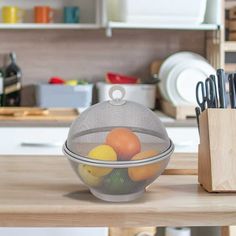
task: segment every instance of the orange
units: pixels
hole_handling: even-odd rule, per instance
[[[158,163],[144,165],[142,166],[132,167],[128,168],[128,173],[131,180],[136,181],[141,181],[153,178],[161,168],[161,164],[160,162],[156,162]],[[147,150],[149,151],[144,151],[139,153],[134,156],[133,157],[131,160],[139,160],[148,158],[158,155],[158,152],[154,150]]]
[[[110,146],[114,149],[118,156],[118,160],[126,161],[131,159],[133,156],[141,151],[141,144],[139,139],[138,136],[129,129],[125,128],[115,128],[109,132],[106,138],[106,144]]]

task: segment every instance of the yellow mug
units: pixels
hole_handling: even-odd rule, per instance
[[[3,6],[2,9],[2,19],[3,23],[9,23],[11,24],[18,23],[22,22],[23,14],[23,10],[18,7],[14,6]]]

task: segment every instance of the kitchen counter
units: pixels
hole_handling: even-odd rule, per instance
[[[89,192],[87,187],[82,184],[72,170],[67,160],[63,157],[33,156],[24,157],[12,156],[0,156],[0,226],[11,227],[17,226],[30,227],[37,226],[41,227],[64,226],[105,226],[126,227],[151,226],[219,226],[236,224],[236,194],[210,194],[203,190],[197,181],[196,169],[197,167],[197,158],[196,154],[174,154],[171,161],[164,175],[160,176],[148,189],[143,197],[135,201],[128,203],[118,203],[114,204],[101,201],[92,196]]]
[[[4,120],[0,118],[0,127],[36,127],[34,126],[41,127],[69,127],[74,119],[77,117],[75,116],[68,121],[68,119],[63,121],[64,120],[45,120],[47,119],[41,120],[31,120],[27,119],[27,120],[22,119],[20,120],[7,120],[5,117]],[[196,119],[192,118],[185,120],[176,120],[172,118],[167,116],[161,112],[159,111],[155,111],[155,112],[162,121],[166,127],[195,127],[197,126]]]

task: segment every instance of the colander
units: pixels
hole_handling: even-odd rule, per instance
[[[63,151],[68,158],[74,170],[84,184],[88,186],[92,194],[98,198],[107,201],[116,202],[131,201],[143,195],[147,186],[151,184],[165,169],[169,161],[171,155],[174,149],[174,145],[168,136],[165,128],[159,118],[154,112],[140,104],[133,102],[124,100],[125,91],[123,87],[114,85],[109,92],[111,100],[94,105],[82,113],[71,125],[67,139],[63,147]]]

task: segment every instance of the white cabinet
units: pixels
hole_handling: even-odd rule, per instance
[[[108,236],[108,228],[97,227],[91,228],[78,228],[74,227],[76,228],[0,228],[0,235],[3,236],[16,236],[14,235],[23,236],[50,236],[100,236]]]
[[[7,128],[0,128],[1,139],[0,146],[0,155],[63,155],[62,150],[62,146],[65,141],[67,137],[69,128],[55,128],[43,127],[45,128],[39,127],[28,128],[20,127],[9,127]]]
[[[0,155],[63,155],[62,150],[62,146],[67,137],[68,132],[69,128],[30,128],[20,128],[16,127],[8,128],[0,128]],[[0,235],[3,236],[32,236],[30,235],[39,236],[43,235],[46,236],[68,236],[66,235],[75,236],[108,236],[108,228],[103,227],[87,228],[78,228],[73,228],[0,228]]]
[[[197,127],[191,127],[187,128],[167,128],[167,131],[169,136],[173,142],[175,146],[175,152],[189,152],[193,153],[194,152],[198,152],[199,136],[198,130]]]
[[[66,139],[68,134],[69,128],[41,127],[26,128],[20,127],[8,128],[0,128],[1,139],[0,146],[0,155],[63,155],[62,150],[62,146]],[[197,128],[167,128],[168,133],[175,145],[175,152],[197,152],[197,148],[199,141],[199,137]]]

